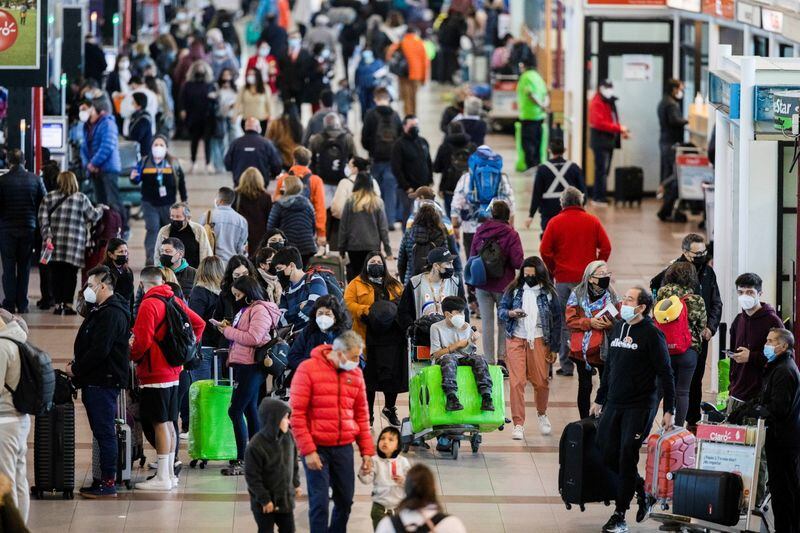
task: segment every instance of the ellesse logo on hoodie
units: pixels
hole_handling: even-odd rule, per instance
[[[638,350],[638,344],[633,342],[633,340],[628,333],[626,335],[626,330],[629,334],[631,326],[628,324],[624,324],[621,329],[620,336],[612,341],[610,346],[613,348],[622,348],[632,350]]]

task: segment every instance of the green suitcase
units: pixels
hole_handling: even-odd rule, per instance
[[[190,429],[188,439],[188,454],[192,459],[207,460],[237,460],[237,448],[232,423],[228,415],[233,390],[233,386],[215,384],[215,380],[198,380],[191,385],[189,391],[190,413]]]
[[[441,366],[434,364],[423,369],[411,378],[409,391],[410,403],[410,416],[413,432],[417,433],[423,430],[440,426],[471,425],[478,426],[481,432],[489,432],[497,429],[505,423],[505,410],[502,368],[494,365],[489,366],[493,384],[492,396],[495,411],[480,411],[481,401],[471,367],[465,366],[458,367],[457,373],[458,397],[465,409],[451,412],[445,410],[446,398],[442,388]]]

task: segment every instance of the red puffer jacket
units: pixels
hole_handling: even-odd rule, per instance
[[[164,284],[148,290],[141,303],[133,330],[134,343],[131,347],[131,360],[136,363],[136,374],[142,385],[169,383],[178,381],[182,368],[169,365],[161,351],[157,341],[163,339],[166,334],[166,327],[162,325],[166,312],[165,304],[155,296],[166,298],[174,297],[174,293],[168,285]],[[175,298],[175,302],[182,307],[188,316],[193,330],[197,339],[201,338],[205,325],[204,320],[193,311],[179,298]]]
[[[327,357],[333,347],[328,344],[322,344],[311,351],[311,358],[300,364],[292,382],[290,404],[292,409],[291,420],[292,428],[300,453],[305,456],[315,452],[318,446],[336,446],[349,445],[356,440],[362,456],[373,456],[375,452],[369,426],[365,384],[362,372],[359,368],[349,371],[340,371]]]

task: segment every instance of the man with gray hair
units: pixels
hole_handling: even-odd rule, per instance
[[[352,157],[357,155],[353,135],[343,128],[340,115],[335,112],[330,112],[323,117],[323,128],[321,132],[310,136],[309,147],[312,153],[311,169],[322,179],[325,186],[326,206],[331,204],[339,181],[345,178],[345,168]]]
[[[191,221],[191,212],[188,204],[184,202],[177,202],[170,207],[170,224],[162,227],[159,231],[155,242],[160,243],[169,238],[177,238],[183,243],[185,250],[184,258],[191,268],[197,269],[201,260],[206,257],[214,255],[214,251],[210,243],[208,235],[205,229],[201,224]],[[153,256],[145,258],[147,266],[159,263],[161,251],[159,247],[155,247]]]
[[[569,186],[562,192],[560,200],[563,210],[548,222],[540,246],[540,254],[555,281],[563,318],[567,301],[573,289],[581,280],[586,266],[593,261],[598,260],[607,261],[611,252],[611,243],[600,221],[597,217],[586,212],[583,207],[584,197],[579,189]],[[570,333],[566,325],[562,323],[562,345],[559,354],[560,367],[556,373],[563,376],[573,376],[574,364],[569,358],[569,339]]]
[[[261,124],[257,118],[249,117],[245,120],[244,126],[245,134],[231,143],[224,158],[225,169],[232,172],[234,188],[238,185],[241,174],[248,168],[252,167],[258,169],[264,178],[265,186],[269,184],[269,181],[280,173],[282,165],[282,159],[275,145],[268,139],[262,136]]]
[[[370,431],[365,383],[359,364],[364,342],[354,331],[345,331],[330,344],[323,344],[312,350],[311,357],[300,364],[293,379],[290,401],[292,430],[305,467],[309,502],[309,519],[311,532],[346,531],[354,494],[355,476],[353,465],[353,443],[357,442],[362,458],[361,472],[368,475],[372,470],[372,457],[375,451]],[[329,492],[331,488],[334,506],[329,522]]]

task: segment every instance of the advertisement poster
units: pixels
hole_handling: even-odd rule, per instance
[[[626,54],[622,56],[623,66],[623,79],[626,81],[651,81],[653,76],[653,56],[641,54]]]
[[[755,452],[755,447],[713,442],[703,442],[701,451],[696,468],[703,470],[708,470],[720,472],[730,472],[739,474],[742,478],[744,489],[744,496],[746,500],[750,495],[750,488],[755,472],[756,465]]]
[[[38,70],[40,66],[40,51],[41,27],[39,18],[41,13],[40,8],[40,0],[0,0],[0,71],[7,70]]]

